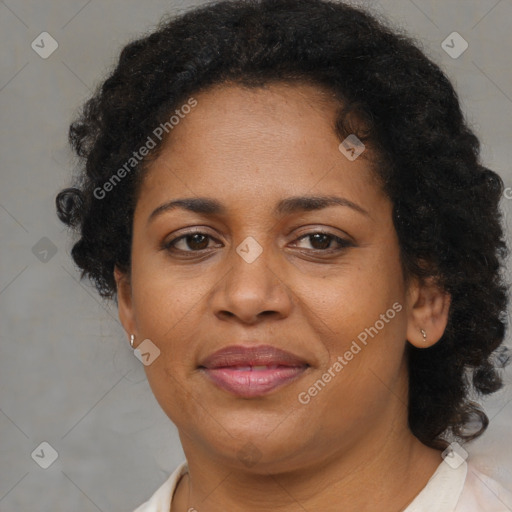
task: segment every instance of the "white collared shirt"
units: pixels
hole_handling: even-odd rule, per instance
[[[506,490],[498,483],[475,468],[471,463],[465,462],[455,469],[442,461],[424,488],[403,512],[512,512],[512,493]],[[172,498],[180,478],[188,472],[188,466],[185,460],[157,490],[150,499],[137,508],[134,512],[170,512]]]

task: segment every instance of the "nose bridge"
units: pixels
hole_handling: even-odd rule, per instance
[[[255,236],[248,236],[240,243],[232,248],[229,258],[230,269],[226,274],[223,285],[216,292],[213,304],[216,314],[228,312],[245,321],[254,321],[259,314],[265,312],[274,312],[279,316],[285,316],[290,313],[291,299],[286,286],[279,274],[279,258],[275,256],[272,242],[268,236],[257,235]]]

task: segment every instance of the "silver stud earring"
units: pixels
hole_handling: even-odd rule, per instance
[[[423,337],[423,341],[426,341],[426,332],[422,329],[420,329],[420,331]]]
[[[135,337],[133,334],[131,334],[130,339],[130,344],[133,349],[133,345]]]

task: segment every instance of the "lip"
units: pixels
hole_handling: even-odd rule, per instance
[[[200,371],[208,377],[210,381],[219,387],[235,395],[246,398],[250,398],[264,395],[297,379],[309,368],[309,364],[303,359],[291,353],[269,345],[264,345],[247,347],[239,345],[233,345],[224,348],[212,354],[202,361],[199,367]],[[268,368],[255,368],[262,366],[268,366]]]
[[[239,370],[232,368],[202,369],[201,371],[217,386],[237,396],[245,398],[252,398],[262,396],[297,379],[307,370],[308,366],[298,367],[283,367],[275,369],[261,370],[254,371],[248,370]]]
[[[231,345],[217,351],[212,354],[203,360],[199,366],[209,369],[221,368],[237,366],[252,366],[271,365],[288,366],[295,367],[308,365],[305,360],[294,354],[270,345],[249,346],[237,345]]]

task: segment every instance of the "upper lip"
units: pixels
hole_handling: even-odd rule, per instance
[[[204,367],[208,369],[237,366],[251,366],[278,365],[296,367],[309,366],[305,360],[289,352],[270,345],[264,345],[254,346],[230,345],[215,352],[201,361],[199,367]]]

